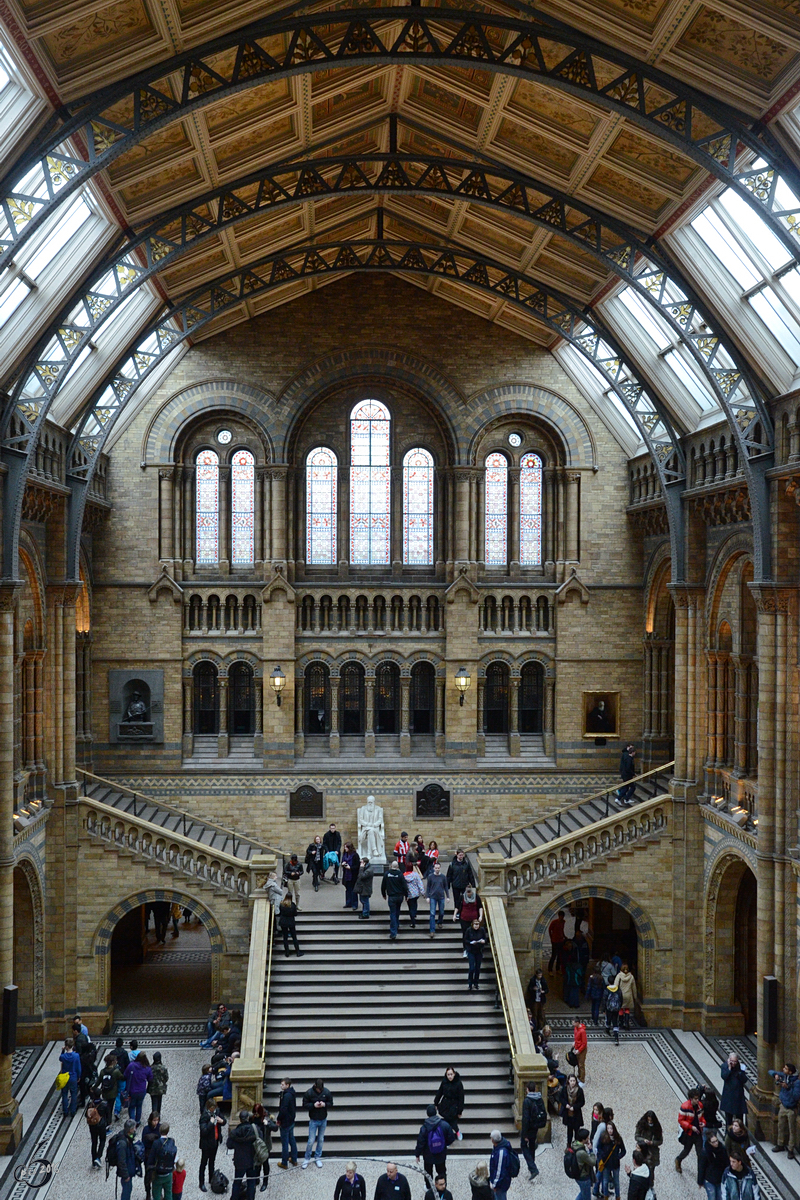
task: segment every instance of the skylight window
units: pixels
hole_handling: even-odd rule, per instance
[[[789,313],[772,286],[766,286],[748,298],[750,304],[771,331],[773,335],[796,365],[800,365],[800,325]]]
[[[716,399],[704,385],[695,370],[684,358],[680,350],[676,348],[671,350],[664,356],[664,360],[678,377],[692,397],[706,412],[716,407]]]
[[[692,226],[722,264],[745,290],[752,288],[761,281],[761,277],[756,271],[748,258],[734,239],[716,212],[709,208],[691,222]]]
[[[78,196],[68,207],[56,226],[50,231],[30,260],[25,263],[26,274],[36,280],[88,218],[92,215],[91,210],[82,196]]]
[[[655,344],[658,350],[666,349],[670,345],[672,340],[665,326],[662,326],[654,312],[646,302],[631,287],[626,287],[619,294],[619,298],[637,322],[649,336]]]
[[[31,290],[29,285],[22,279],[16,278],[10,284],[0,296],[0,327],[4,324],[13,314]]]
[[[772,271],[776,271],[791,262],[791,256],[787,249],[769,229],[759,214],[753,209],[732,189],[727,189],[719,196],[719,203],[735,223],[736,227],[744,233]]]

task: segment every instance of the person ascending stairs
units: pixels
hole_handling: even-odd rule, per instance
[[[398,860],[394,859],[389,870],[383,877],[381,885],[381,893],[388,901],[390,920],[390,930],[389,936],[392,941],[397,938],[399,927],[399,915],[403,900],[408,896],[408,887],[399,865]]]
[[[309,1116],[309,1133],[302,1168],[306,1169],[309,1165],[313,1151],[314,1153],[317,1168],[322,1168],[322,1153],[329,1109],[333,1107],[334,1101],[331,1092],[325,1087],[323,1079],[317,1079],[304,1095],[303,1100],[303,1106],[307,1109]]]
[[[440,1177],[446,1180],[446,1166],[447,1148],[456,1138],[456,1133],[448,1123],[437,1112],[435,1105],[427,1105],[426,1117],[420,1128],[415,1149],[416,1160],[418,1164],[421,1156],[426,1174],[433,1179]]]

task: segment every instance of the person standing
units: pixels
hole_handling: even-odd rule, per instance
[[[576,1162],[578,1170],[578,1183],[579,1191],[576,1200],[589,1200],[594,1172],[597,1160],[596,1156],[592,1149],[589,1131],[585,1128],[579,1128],[571,1145],[576,1157]]]
[[[496,1200],[506,1200],[512,1177],[511,1170],[511,1149],[510,1142],[495,1128],[490,1135],[492,1146],[489,1167],[489,1181]]]
[[[622,967],[616,976],[614,981],[618,988],[621,999],[621,1006],[626,1008],[634,1014],[639,998],[635,978],[631,972],[627,962],[623,962]]]
[[[698,1186],[701,1186],[701,1165],[700,1156],[702,1141],[702,1107],[699,1089],[691,1088],[687,1093],[687,1098],[681,1105],[678,1118],[680,1129],[679,1140],[683,1147],[682,1151],[675,1159],[675,1169],[678,1173],[682,1173],[682,1162],[694,1149],[697,1157],[698,1169]]]
[[[592,1022],[595,1027],[599,1025],[599,1020],[601,1007],[606,988],[605,981],[602,974],[597,966],[589,978],[587,984],[586,994],[591,1004],[591,1016]]]
[[[332,883],[338,883],[339,877],[339,869],[342,841],[341,835],[337,829],[335,823],[331,823],[323,838],[323,869],[322,878],[325,879],[325,872],[329,867],[333,867]]]
[[[407,889],[407,903],[411,929],[416,927],[419,897],[424,894],[424,880],[410,854],[401,868]]]
[[[620,762],[620,774],[623,785],[617,792],[617,802],[622,805],[629,805],[633,803],[632,797],[636,786],[628,781],[636,777],[635,754],[635,745],[627,744],[622,751]]]
[[[464,892],[467,887],[475,887],[476,881],[472,866],[462,849],[458,849],[447,870],[446,880],[448,887],[452,890],[454,906],[456,913],[460,912]]]
[[[629,1178],[629,1187],[627,1200],[646,1200],[647,1194],[651,1187],[650,1174],[643,1152],[637,1148],[632,1152],[633,1168],[625,1164],[625,1170]]]
[[[380,1176],[376,1184],[373,1200],[411,1200],[411,1193],[407,1178],[398,1171],[397,1163],[387,1161],[385,1174]]]
[[[90,1099],[87,1106],[85,1116],[91,1139],[91,1156],[93,1169],[100,1170],[102,1165],[102,1159],[105,1147],[108,1127],[111,1122],[112,1105],[104,1099]]]
[[[469,966],[467,991],[479,991],[479,981],[483,955],[488,943],[488,935],[486,929],[477,916],[472,922],[471,926],[465,935],[465,945]]]
[[[773,1146],[773,1153],[788,1150],[788,1158],[793,1159],[797,1148],[797,1112],[800,1101],[800,1080],[794,1063],[788,1061],[780,1072],[771,1070],[767,1073],[780,1084],[776,1145]]]
[[[160,1118],[157,1113],[151,1112],[143,1128],[141,1140],[144,1152],[144,1183],[146,1200],[151,1200],[152,1186],[155,1170],[153,1159],[153,1145],[160,1135],[161,1130],[160,1123]]]
[[[424,1200],[453,1200],[452,1194],[446,1185],[446,1178],[438,1176],[434,1178],[434,1185],[426,1189]]]
[[[303,868],[299,862],[297,854],[292,854],[284,866],[282,882],[284,887],[288,889],[288,897],[294,900],[298,913],[300,911],[299,902],[300,897],[299,892],[299,882],[302,876]]]
[[[156,901],[152,905],[155,922],[155,930],[156,942],[163,945],[165,941],[170,917],[171,905],[169,901]]]
[[[280,1097],[279,1106],[276,1118],[279,1128],[281,1137],[281,1159],[278,1165],[283,1169],[287,1169],[290,1159],[293,1166],[297,1166],[298,1154],[294,1131],[296,1119],[296,1095],[290,1079],[286,1078],[280,1084]]]
[[[721,1192],[722,1200],[759,1200],[761,1193],[757,1182],[750,1166],[740,1154],[735,1150],[730,1153],[730,1164],[724,1173],[721,1183]]]
[[[359,897],[361,901],[362,911],[359,915],[359,920],[369,920],[371,899],[373,891],[374,871],[368,858],[362,858],[359,871],[353,889],[356,900],[356,910]]]
[[[725,1118],[726,1126],[730,1126],[734,1118],[742,1119],[744,1114],[746,1105],[745,1098],[746,1072],[742,1067],[738,1056],[732,1052],[721,1068],[721,1076],[724,1082],[720,1102],[720,1108]]]
[[[276,872],[270,872],[267,877],[265,888],[268,898],[273,907],[275,914],[277,915],[281,899],[283,898],[283,888],[278,880]]]
[[[621,997],[616,983],[612,983],[606,988],[604,1001],[605,1009],[605,1023],[606,1031],[614,1038],[615,1044],[619,1046],[619,1016],[621,1005]]]
[[[341,863],[342,875],[342,880],[345,890],[345,901],[344,908],[358,911],[358,901],[354,889],[360,869],[360,859],[352,843],[348,840],[344,846]]]
[[[444,1075],[433,1101],[439,1114],[450,1126],[455,1131],[457,1139],[461,1140],[458,1122],[464,1108],[465,1096],[463,1082],[458,1072],[451,1066],[447,1066]]]
[[[64,1042],[64,1048],[59,1058],[62,1073],[66,1073],[69,1077],[61,1090],[62,1114],[64,1118],[72,1117],[76,1114],[78,1085],[81,1073],[81,1060],[74,1048],[73,1038],[66,1038]]]
[[[216,1102],[213,1098],[207,1101],[204,1112],[200,1117],[199,1126],[199,1147],[201,1154],[199,1173],[199,1190],[206,1193],[208,1189],[205,1182],[206,1171],[210,1182],[215,1170],[216,1156],[222,1140],[222,1131],[227,1123],[226,1119],[218,1110]]]
[[[261,1103],[256,1103],[253,1109],[253,1123],[259,1136],[267,1148],[267,1156],[260,1165],[262,1179],[260,1190],[266,1192],[268,1185],[270,1172],[269,1155],[272,1149],[272,1137],[270,1125],[274,1126],[269,1114]],[[256,1159],[256,1175],[258,1176],[259,1164]]]
[[[650,1181],[654,1184],[654,1176],[655,1168],[660,1165],[660,1149],[663,1143],[663,1131],[657,1116],[653,1110],[647,1110],[637,1123],[635,1129],[635,1138],[649,1172]]]
[[[381,886],[381,894],[388,902],[390,921],[390,931],[389,936],[390,940],[396,940],[399,929],[399,916],[403,900],[408,894],[405,880],[402,874],[397,860],[394,859],[388,872],[383,875]]]
[[[280,903],[278,921],[282,936],[285,956],[290,956],[289,939],[293,942],[297,957],[304,956],[299,946],[296,927],[296,917],[299,910],[288,894]]]
[[[597,1144],[597,1170],[600,1177],[599,1184],[599,1194],[606,1200],[612,1195],[616,1197],[620,1195],[620,1186],[619,1173],[621,1162],[626,1154],[626,1147],[613,1122],[609,1121]]]
[[[434,938],[436,925],[441,930],[443,925],[446,899],[449,894],[449,887],[446,877],[442,875],[440,863],[436,862],[428,873],[425,880],[425,894],[429,904],[429,936]]]
[[[543,1098],[535,1080],[528,1080],[527,1085],[527,1093],[523,1103],[520,1133],[520,1150],[529,1170],[529,1178],[532,1183],[540,1172],[535,1160],[538,1132],[547,1126],[547,1114]]]
[[[404,868],[408,858],[410,847],[408,839],[408,832],[402,831],[399,839],[394,848],[394,854],[397,859],[400,866]]]
[[[566,1083],[561,1108],[561,1118],[566,1130],[566,1140],[569,1146],[575,1139],[584,1140],[578,1135],[582,1125],[582,1111],[585,1104],[585,1095],[575,1074],[569,1074]]]
[[[721,1200],[722,1196],[721,1189],[722,1178],[730,1162],[728,1153],[724,1145],[720,1141],[716,1130],[712,1130],[703,1147],[703,1185],[709,1200]]]
[[[455,1130],[437,1113],[435,1105],[431,1104],[427,1107],[426,1116],[420,1127],[415,1148],[416,1161],[419,1162],[422,1156],[425,1173],[432,1178],[441,1177],[446,1180],[446,1166],[447,1148],[456,1138]]]
[[[526,1003],[530,1010],[534,1029],[541,1029],[545,1023],[545,1013],[546,999],[549,991],[542,968],[540,967],[535,970],[534,975],[530,978],[526,992]]]
[[[172,1179],[177,1157],[177,1151],[175,1141],[169,1136],[170,1126],[168,1122],[162,1122],[160,1128],[160,1134],[153,1144],[151,1154],[151,1161],[153,1169],[152,1196],[153,1200],[172,1200]]]
[[[483,1160],[477,1162],[475,1168],[469,1173],[469,1180],[472,1200],[494,1200],[494,1194],[489,1183],[489,1166],[487,1161]]]
[[[331,1092],[325,1087],[323,1079],[317,1079],[304,1095],[303,1105],[309,1114],[309,1129],[307,1145],[302,1166],[303,1170],[308,1167],[314,1151],[316,1166],[321,1169],[322,1165],[322,1153],[329,1109],[333,1106],[334,1102]]]
[[[255,1161],[255,1146],[256,1132],[251,1123],[251,1113],[247,1110],[240,1110],[239,1115],[239,1123],[228,1135],[226,1143],[228,1149],[233,1151],[234,1175],[230,1200],[239,1200],[240,1195],[249,1200],[254,1200],[258,1176]]]
[[[307,870],[312,876],[312,883],[315,891],[319,891],[320,879],[324,872],[323,863],[323,850],[322,839],[320,835],[316,835],[314,839],[307,848],[305,859],[305,863]]]
[[[177,938],[179,935],[179,923],[182,912],[181,904],[176,903],[171,904],[171,917],[173,928],[173,938]]]
[[[185,1183],[186,1173],[185,1161],[182,1159],[177,1159],[175,1165],[172,1177],[172,1200],[182,1200],[183,1192]]]
[[[129,1098],[128,1110],[130,1118],[134,1120],[137,1126],[142,1122],[142,1108],[145,1096],[152,1081],[152,1071],[145,1053],[140,1051],[136,1057],[130,1060],[125,1072],[125,1080]]]
[[[585,1062],[587,1053],[588,1045],[587,1033],[585,1025],[577,1016],[573,1022],[573,1050],[576,1060],[577,1072],[578,1078],[581,1083],[585,1083]]]
[[[345,1172],[337,1181],[334,1193],[334,1200],[366,1200],[366,1186],[364,1178],[357,1173],[357,1165],[354,1160],[346,1161]]]
[[[562,966],[563,950],[565,938],[565,911],[559,911],[557,915],[549,924],[548,930],[551,947],[551,955],[548,966],[548,973],[558,972]]]
[[[162,1105],[162,1101],[167,1092],[169,1073],[167,1067],[163,1064],[161,1052],[156,1051],[153,1055],[152,1072],[152,1078],[149,1088],[151,1099],[151,1111],[160,1114]]]
[[[117,1178],[122,1184],[120,1195],[120,1200],[131,1200],[133,1181],[136,1176],[139,1164],[134,1146],[136,1127],[135,1121],[129,1119],[124,1122],[123,1129],[116,1138],[117,1145],[116,1150]]]

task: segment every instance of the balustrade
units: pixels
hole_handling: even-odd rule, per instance
[[[484,634],[512,635],[549,634],[553,633],[554,609],[548,594],[530,595],[509,594],[499,591],[485,595],[478,608],[479,633]]]
[[[342,634],[354,635],[382,633],[441,634],[444,629],[444,607],[438,595],[384,593],[370,594],[351,592],[337,595],[308,593],[299,595],[296,608],[296,628],[299,633]]]
[[[261,633],[261,598],[252,592],[228,591],[224,597],[216,593],[193,591],[184,601],[184,635],[206,635],[210,634],[255,636]]]

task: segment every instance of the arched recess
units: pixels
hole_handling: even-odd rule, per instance
[[[639,991],[646,997],[649,993],[649,982],[652,978],[654,966],[653,955],[658,949],[659,941],[653,921],[643,905],[627,894],[612,888],[588,885],[567,890],[548,902],[535,919],[531,936],[530,948],[532,952],[532,960],[537,966],[543,961],[544,947],[550,922],[560,910],[576,901],[593,899],[608,900],[627,911],[632,919],[637,935]]]
[[[667,546],[662,546],[651,562],[645,584],[643,659],[644,680],[642,730],[642,770],[671,759],[674,747],[675,607],[668,587],[671,577],[671,561]]]
[[[276,406],[274,398],[264,391],[234,380],[208,380],[176,392],[162,404],[149,423],[142,440],[141,461],[143,465],[164,464],[173,461],[178,440],[188,423],[226,411],[244,418],[257,429],[264,446],[265,458],[275,462],[273,441],[265,420],[265,414]]]
[[[110,969],[110,950],[114,930],[118,922],[127,914],[138,907],[158,901],[167,901],[189,907],[202,923],[208,935],[211,949],[211,996],[218,997],[221,993],[221,973],[222,957],[227,951],[225,939],[217,919],[204,903],[188,892],[165,888],[139,891],[120,901],[108,910],[97,927],[92,940],[92,954],[95,965],[94,996],[92,1003],[99,1009],[107,1009],[110,1003],[111,974]]]
[[[21,804],[43,798],[45,789],[45,667],[46,653],[44,631],[45,626],[43,573],[39,553],[26,533],[19,553],[20,573],[23,583],[17,599],[15,661],[13,701],[14,761],[14,786],[16,803]]]
[[[24,857],[17,860],[13,869],[13,982],[18,986],[18,1040],[22,1043],[38,1043],[41,1039],[44,1002],[44,962],[43,895],[40,877],[33,862]]]
[[[563,447],[565,465],[572,467],[595,467],[597,463],[596,448],[591,432],[580,414],[563,396],[548,389],[530,384],[509,382],[470,396],[468,400],[469,413],[464,423],[469,439],[467,454],[468,461],[475,466],[479,457],[478,444],[484,434],[490,431],[499,423],[504,423],[516,416],[523,420],[533,417],[547,429],[555,445]]]
[[[756,971],[757,935],[756,903],[757,891],[756,864],[745,856],[726,847],[718,856],[710,871],[705,900],[705,994],[706,1028],[711,1031],[741,1034],[755,1031],[756,1021],[758,979]]]

